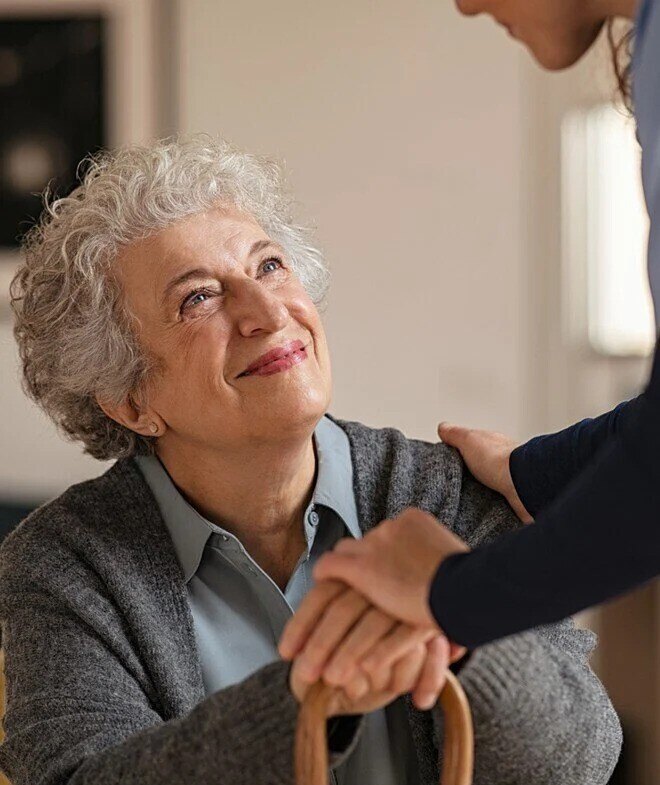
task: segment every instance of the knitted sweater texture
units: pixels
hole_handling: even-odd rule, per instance
[[[0,766],[16,785],[294,785],[293,747],[297,705],[288,688],[288,663],[274,662],[242,682],[205,697],[192,620],[183,575],[153,495],[132,459],[120,459],[100,477],[75,485],[31,514],[0,547],[0,616],[7,682],[6,738],[0,750]],[[621,740],[620,724],[605,692],[587,663],[596,637],[567,621],[498,641],[475,651],[459,674],[472,706],[476,738],[475,785],[605,785],[619,755]],[[472,546],[491,539],[519,525],[504,501],[473,480],[454,451],[443,445],[410,440],[394,429],[372,429],[360,424],[337,421],[349,436],[354,470],[354,489],[361,525],[365,530],[413,505],[425,509],[446,523]],[[406,699],[422,785],[438,785],[443,720],[436,711],[420,712]],[[331,760],[336,766],[351,750],[360,731],[360,723],[351,723],[351,738]]]

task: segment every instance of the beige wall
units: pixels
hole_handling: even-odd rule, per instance
[[[315,222],[335,276],[327,317],[335,371],[334,413],[374,424],[395,424],[410,435],[434,440],[436,420],[448,418],[494,426],[517,434],[523,429],[524,371],[521,320],[521,206],[523,111],[521,55],[492,24],[460,18],[452,3],[433,0],[310,3],[299,0],[271,3],[254,0],[233,4],[207,0],[188,0],[180,5],[180,123],[183,130],[216,132],[247,148],[285,158],[297,196]]]

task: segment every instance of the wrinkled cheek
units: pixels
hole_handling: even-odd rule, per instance
[[[318,369],[318,373],[316,381],[317,390],[324,402],[325,407],[329,404],[332,394],[332,372],[330,356],[324,336],[322,336],[315,347],[316,355],[316,364]]]
[[[161,414],[172,419],[180,419],[182,407],[190,408],[194,401],[200,397],[201,385],[198,372],[200,365],[191,358],[181,354],[176,363],[161,369],[152,386],[155,408],[162,408]]]
[[[313,360],[318,368],[318,371],[322,379],[322,383],[326,385],[331,385],[331,364],[328,346],[325,333],[321,324],[319,324],[317,329],[312,332],[314,357]]]

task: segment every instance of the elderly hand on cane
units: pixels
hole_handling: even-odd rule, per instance
[[[291,677],[292,690],[300,700],[308,686],[321,678],[330,685],[342,687],[342,709],[332,713],[363,713],[387,704],[400,694],[411,692],[418,708],[427,709],[434,705],[442,689],[448,664],[464,655],[463,649],[448,642],[429,611],[428,596],[430,583],[440,561],[449,554],[466,550],[464,543],[427,513],[410,509],[393,520],[385,521],[366,534],[362,540],[344,539],[317,563],[314,573],[318,583],[309,593],[284,631],[279,648],[283,658],[294,660]]]

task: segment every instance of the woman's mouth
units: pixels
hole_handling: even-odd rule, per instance
[[[244,371],[240,374],[238,378],[249,376],[269,376],[289,369],[303,362],[307,357],[306,347],[301,341],[296,340],[268,352],[261,356]]]

